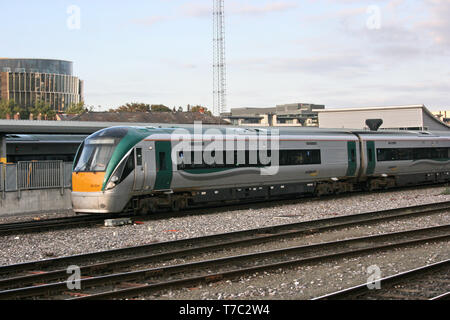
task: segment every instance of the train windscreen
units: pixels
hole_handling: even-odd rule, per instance
[[[112,156],[121,139],[126,135],[127,131],[125,128],[112,128],[110,129],[103,130],[87,138],[84,143],[82,150],[79,151],[80,155],[74,169],[75,172],[105,172]]]

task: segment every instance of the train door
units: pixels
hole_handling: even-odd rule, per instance
[[[134,186],[134,190],[139,191],[137,190],[142,190],[144,186],[146,173],[145,170],[144,160],[143,153],[143,149],[139,147],[138,147],[134,149],[135,161],[135,175]]]
[[[172,178],[173,174],[172,170],[171,147],[171,141],[156,141],[155,144],[156,171],[156,179],[155,183],[154,190],[169,190],[171,186]]]
[[[367,175],[371,175],[374,173],[376,164],[375,143],[374,141],[368,141],[366,142],[367,152],[367,169],[366,173]]]
[[[350,177],[356,176],[355,175],[357,167],[357,159],[356,142],[354,141],[348,141],[347,145],[348,153],[348,167],[347,176]]]

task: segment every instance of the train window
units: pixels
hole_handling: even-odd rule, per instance
[[[184,169],[185,167],[185,162],[189,162],[185,160],[184,153],[185,152],[181,151],[178,154],[179,162],[178,160],[179,165],[177,166],[181,169]]]
[[[161,171],[166,170],[166,153],[164,152],[160,152],[159,155],[159,170]]]
[[[280,150],[280,165],[304,165],[321,164],[321,157],[320,150]]]
[[[124,162],[124,165],[123,172],[121,175],[121,177],[119,183],[126,179],[135,168],[135,164],[134,159],[135,159],[134,150]]]
[[[379,162],[388,161],[396,161],[419,160],[429,159],[440,160],[444,160],[449,158],[449,148],[398,148],[394,149],[377,149],[377,159]]]
[[[259,150],[247,151],[235,151],[230,154],[230,152],[223,151],[223,163],[217,163],[209,164],[205,163],[202,152],[198,156],[203,160],[202,163],[195,163],[194,151],[190,153],[191,159],[185,159],[187,155],[181,151],[178,156],[182,160],[179,161],[178,170],[200,169],[217,168],[234,168],[257,167],[271,166],[271,158],[272,154],[270,150],[263,152]],[[279,150],[279,165],[285,166],[292,165],[306,165],[321,164],[321,154],[320,150]],[[356,162],[356,155],[353,150],[352,156]],[[230,163],[226,160],[230,159],[234,162]]]
[[[142,148],[136,148],[136,165],[138,166],[142,166],[143,162],[142,155]]]
[[[356,162],[356,153],[354,149],[351,150],[351,154],[350,161],[352,162]]]
[[[74,163],[74,167],[76,166],[79,160],[83,150],[84,146],[84,141],[79,147],[78,152],[77,150],[76,157]]]

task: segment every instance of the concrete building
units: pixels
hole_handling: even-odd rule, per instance
[[[319,111],[319,126],[322,128],[337,128],[360,129],[368,129],[366,122],[367,119],[382,119],[383,123],[379,130],[425,130],[436,131],[449,130],[450,126],[436,118],[424,105],[409,105],[407,106],[399,106],[377,107],[360,108],[332,109],[323,110]]]
[[[221,114],[222,119],[229,121],[232,125],[253,126],[314,126],[318,126],[318,110],[322,110],[326,107],[324,105],[320,105],[299,103],[293,104],[285,104],[270,108],[239,108],[231,109],[231,113],[225,113]]]
[[[58,112],[62,112],[72,104],[76,104],[83,100],[83,81],[73,75],[73,63],[69,61],[41,59],[16,59],[0,58],[0,99],[5,100],[13,100],[22,108],[31,107],[38,101],[42,101],[50,105],[51,108]]]
[[[432,112],[433,115],[441,121],[445,123],[450,125],[450,111],[446,110],[444,111],[440,111]]]

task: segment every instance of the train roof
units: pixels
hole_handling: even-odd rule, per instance
[[[125,129],[133,135],[137,137],[139,136],[143,138],[156,134],[170,134],[174,133],[183,135],[184,133],[193,134],[209,134],[214,135],[218,133],[224,134],[243,135],[270,135],[277,134],[285,136],[331,136],[346,137],[350,136],[355,137],[355,134],[367,137],[368,136],[386,137],[393,138],[407,137],[411,138],[418,137],[422,138],[427,137],[450,137],[450,131],[435,131],[431,132],[427,131],[386,130],[373,131],[357,129],[335,129],[311,127],[247,127],[225,126],[200,126],[201,129],[197,129],[193,124],[189,126],[185,125],[182,126],[174,125],[170,127],[138,126],[119,126],[106,128],[97,132],[99,132],[107,130],[113,132],[115,128],[120,130]],[[74,136],[63,136],[51,135],[47,136],[37,135],[33,135],[33,137],[47,137],[44,139],[59,139],[64,140],[64,137],[68,138],[72,141],[76,141],[77,137],[86,137],[81,135]]]
[[[450,136],[450,131],[418,131],[396,130],[385,130],[373,131],[357,129],[336,129],[312,127],[239,127],[231,126],[227,127],[219,126],[213,128],[210,126],[202,128],[202,134],[206,133],[212,129],[220,130],[222,133],[243,134],[261,134],[273,132],[282,135],[319,135],[317,136],[326,135],[352,135],[356,134],[363,135],[391,136],[404,137],[421,137],[444,136]],[[175,127],[164,128],[148,127],[134,127],[142,129],[145,128],[149,130],[149,134],[156,133],[171,133],[177,129],[186,130],[191,133],[195,132],[193,127]]]

